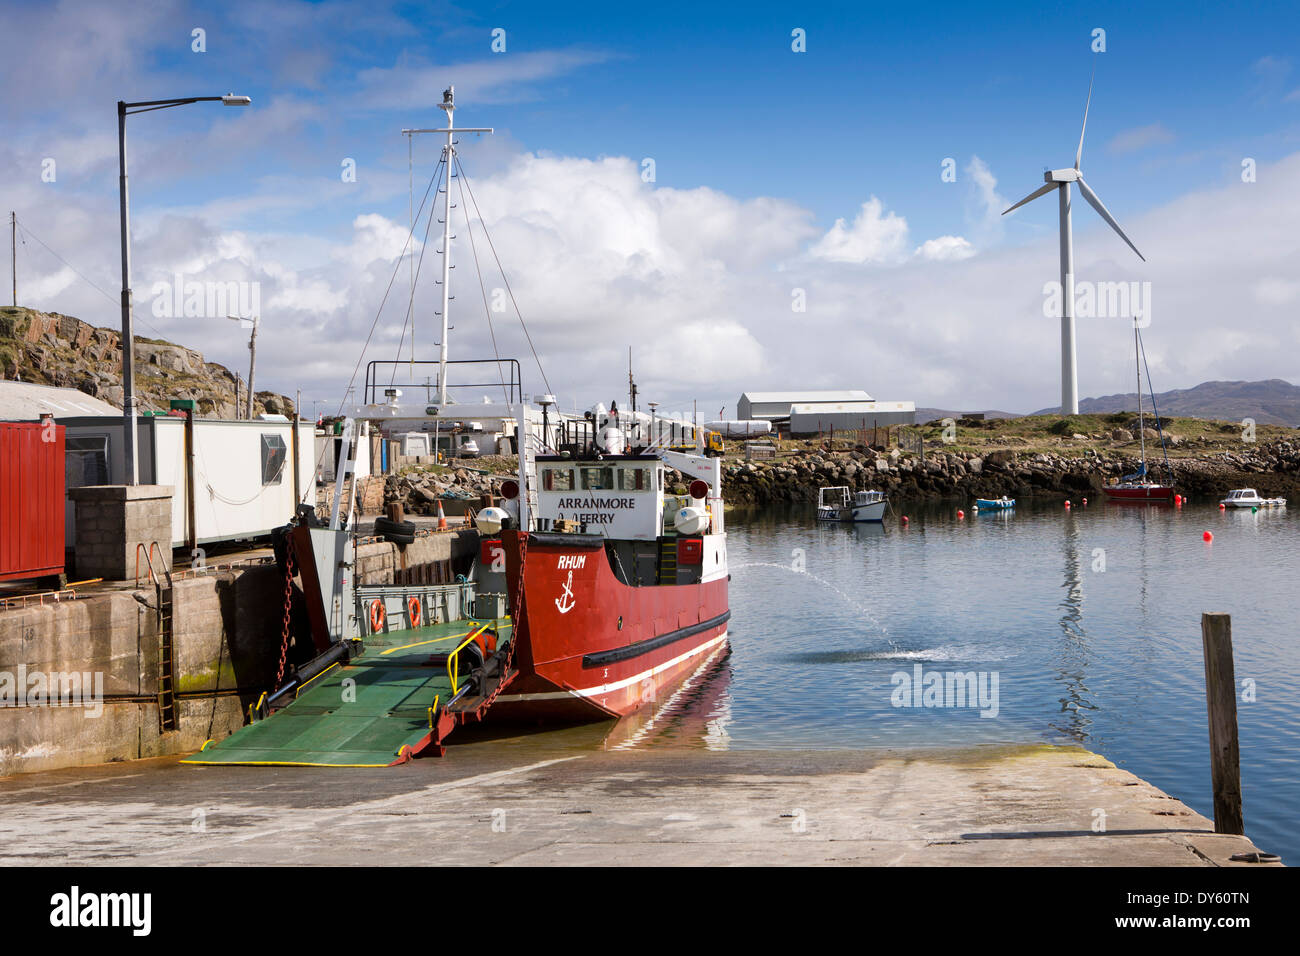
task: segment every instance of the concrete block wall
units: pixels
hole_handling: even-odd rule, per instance
[[[28,674],[78,673],[102,680],[103,706],[98,717],[85,707],[0,707],[0,774],[103,762],[137,756],[145,727],[156,737],[159,724],[155,705],[151,718],[140,713],[140,705],[116,702],[156,696],[159,664],[156,610],[137,600],[136,595],[153,598],[150,592],[115,592],[87,599],[0,611],[0,672],[13,680],[23,669]]]
[[[171,501],[173,490],[171,486],[138,485],[134,486],[91,486],[69,489],[68,496],[75,504],[76,539],[73,545],[77,577],[111,580],[129,580],[135,577],[137,547],[142,543],[147,550],[155,541],[161,549],[161,562],[170,570],[172,550]],[[155,565],[160,563],[159,550],[155,549],[152,554]],[[146,562],[142,558],[139,563],[143,575]]]
[[[0,776],[128,759],[194,752],[209,738],[220,739],[243,725],[248,705],[272,685],[279,652],[283,602],[282,580],[274,567],[256,567],[178,580],[173,589],[173,641],[179,730],[162,733],[157,701],[161,666],[156,591],[153,587],[108,592],[60,603],[0,610],[0,681],[17,676],[21,665],[28,674],[67,672],[102,674],[104,699],[98,717],[85,707],[0,707]]]

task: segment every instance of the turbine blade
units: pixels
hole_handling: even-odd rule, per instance
[[[1049,182],[1007,209],[1001,214],[1004,215],[1025,204],[1043,195],[1059,186],[1057,182]]]
[[[1087,119],[1090,105],[1091,94],[1095,77],[1095,68],[1090,82],[1081,132],[1078,148],[1076,154],[1076,161],[1074,167],[1076,171],[1080,171],[1081,158]]]
[[[1094,191],[1093,191],[1081,177],[1077,182],[1078,187],[1086,200],[1097,212],[1145,263],[1145,258],[1129,238],[1106,208]]]

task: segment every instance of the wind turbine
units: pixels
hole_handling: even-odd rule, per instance
[[[1051,170],[1044,173],[1044,185],[1004,211],[1004,215],[1054,190],[1058,190],[1060,229],[1060,265],[1062,300],[1061,331],[1061,363],[1062,385],[1061,411],[1062,415],[1078,415],[1077,371],[1073,293],[1074,286],[1071,219],[1071,184],[1076,182],[1083,197],[1141,259],[1145,259],[1095,193],[1083,179],[1080,169],[1084,137],[1092,90],[1091,79],[1079,143],[1073,168]]]

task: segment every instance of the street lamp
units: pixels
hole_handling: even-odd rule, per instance
[[[158,110],[198,102],[219,101],[228,106],[245,106],[251,103],[250,97],[229,94],[218,97],[194,97],[129,103],[121,101],[117,103],[119,142],[121,258],[122,270],[121,315],[122,324],[124,451],[127,484],[138,485],[138,465],[136,447],[136,417],[134,385],[131,276],[130,265],[129,209],[126,149],[126,117],[131,114]]]
[[[239,322],[243,328],[251,328],[250,342],[248,346],[250,351],[250,372],[248,382],[248,396],[247,401],[246,420],[252,420],[254,397],[255,349],[256,337],[260,322],[260,316],[254,315],[251,319],[228,314],[225,318]]]

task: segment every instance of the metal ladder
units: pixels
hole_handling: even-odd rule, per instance
[[[665,537],[659,538],[659,551],[658,584],[662,585],[669,584],[677,584],[677,537]]]
[[[148,568],[149,578],[156,588],[159,638],[160,642],[158,691],[158,707],[161,733],[179,731],[175,681],[174,627],[173,596],[174,592],[172,575],[158,542],[154,541],[146,548],[142,541],[137,545],[136,560],[136,583],[139,584],[139,557],[143,553]],[[157,550],[161,572],[155,568],[151,555]]]
[[[160,577],[157,583],[160,647],[160,662],[158,704],[161,730],[165,733],[179,730],[175,683],[175,660],[173,636],[173,585],[170,571],[164,571],[166,587]]]

